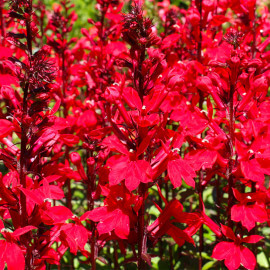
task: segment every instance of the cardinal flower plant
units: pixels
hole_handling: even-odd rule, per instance
[[[256,0],[135,1],[117,0],[98,0],[86,9],[84,17],[77,15],[81,1],[63,0],[50,5],[46,2],[27,0],[0,0],[0,7],[0,269],[97,269],[224,269],[269,269],[270,181],[270,102],[269,98],[270,72],[270,16],[268,1]],[[87,10],[93,15],[88,19]]]

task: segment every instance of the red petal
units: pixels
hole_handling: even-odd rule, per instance
[[[192,167],[185,161],[181,158],[178,159],[169,161],[168,164],[168,174],[171,181],[174,187],[174,188],[179,187],[181,186],[182,182],[182,178],[185,180],[186,184],[195,188],[195,182],[193,178],[194,177],[196,177],[196,175]]]
[[[228,18],[223,15],[217,15],[213,16],[213,17],[210,22],[212,26],[220,26],[224,23],[229,21],[229,18]]]
[[[226,267],[230,270],[234,270],[239,268],[240,264],[240,250],[239,246],[237,246],[232,242],[219,242],[215,247],[213,251],[212,257],[218,260],[222,260],[225,259],[225,263]]]
[[[14,128],[12,123],[9,121],[4,119],[0,119],[0,138],[3,138],[10,134],[10,133],[13,129]]]
[[[80,250],[84,250],[84,247],[87,242],[88,238],[88,230],[81,225],[73,224],[67,224],[62,227],[62,231],[65,233],[61,236],[65,237],[66,242],[67,241],[72,253],[76,254],[77,252],[77,248],[78,246]]]
[[[117,225],[115,229],[115,233],[119,238],[123,239],[127,239],[130,231],[130,224],[128,215],[126,215],[121,212],[118,217],[118,221]]]
[[[266,222],[268,218],[266,210],[262,207],[256,204],[253,205],[239,204],[238,205],[234,205],[231,210],[232,220],[237,222],[241,222],[243,226],[247,228],[248,230],[249,231],[255,227],[255,223],[258,222]]]
[[[187,160],[191,163],[190,164],[194,169],[196,171],[200,170],[203,166],[204,169],[208,168],[212,168],[212,167],[216,161],[217,157],[217,153],[216,151],[204,150],[197,150],[189,153],[185,156],[185,160]]]
[[[12,49],[6,47],[0,46],[0,59],[2,58],[6,58],[11,57],[13,52]]]
[[[131,161],[128,166],[128,168],[126,171],[126,179],[125,184],[129,191],[131,191],[137,188],[140,183],[140,182],[147,183],[153,180],[152,179],[151,177],[152,175],[152,169],[150,165],[147,161],[142,160],[138,160],[136,161]]]
[[[221,230],[224,235],[228,238],[232,240],[235,240],[236,238],[234,233],[231,228],[230,228],[225,225],[222,225],[221,223]]]
[[[20,236],[34,229],[38,229],[35,227],[30,225],[22,228],[17,229],[13,232],[13,236]]]
[[[5,262],[6,260],[8,270],[24,270],[25,266],[25,261],[23,253],[21,249],[16,244],[7,242],[6,245],[6,251],[3,257],[4,259]]]
[[[236,199],[241,202],[246,199],[246,196],[248,195],[239,192],[238,190],[233,188],[233,192]]]
[[[121,160],[116,163],[113,166],[109,174],[109,180],[110,186],[119,184],[120,182],[126,178],[127,172],[127,168],[129,165],[130,164],[126,161],[128,160]]]
[[[237,204],[233,206],[231,210],[231,219],[234,221],[239,222],[243,219],[244,211],[243,207],[245,207],[241,204]]]
[[[97,227],[99,234],[103,234],[108,233],[115,229],[117,225],[119,218],[119,214],[120,210],[118,209],[110,213],[112,214],[102,222],[99,223]]]
[[[262,223],[267,221],[268,220],[268,216],[264,206],[259,205],[255,203],[254,205],[248,205],[248,206],[250,210],[250,214],[256,222],[258,222]]]
[[[259,163],[255,160],[257,159],[251,159],[253,160],[246,161],[242,161],[241,164],[241,169],[243,173],[243,174],[246,178],[257,182],[261,184],[263,183],[265,178],[264,173],[260,168]]]
[[[87,110],[78,118],[77,122],[77,126],[79,127],[90,128],[95,126],[97,122],[96,116],[95,112],[91,110]]]
[[[138,167],[141,172],[141,182],[146,183],[151,182],[152,180],[152,169],[150,163],[144,160],[137,160],[136,163]]]
[[[107,137],[102,141],[102,145],[107,146],[111,151],[115,151],[119,153],[121,153],[125,155],[129,155],[129,152],[125,145],[114,135]]]
[[[67,231],[61,231],[60,235],[60,239],[62,243],[66,246],[70,248],[70,252],[76,255],[77,253],[77,247],[76,242],[74,238],[70,236],[70,232],[68,233],[65,232]]]
[[[39,205],[40,205],[43,203],[44,197],[43,199],[40,195],[40,193],[36,193],[34,190],[30,190],[20,187],[22,188],[19,188],[25,195],[27,198],[28,199]]]
[[[0,84],[1,86],[5,85],[9,85],[13,84],[17,86],[18,86],[18,78],[13,76],[9,74],[0,74]]]
[[[171,236],[175,241],[178,245],[178,246],[182,246],[185,242],[186,241],[193,244],[195,247],[195,244],[193,238],[188,235],[185,231],[183,231],[179,228],[173,225],[172,224],[167,232],[167,234]]]
[[[242,242],[249,243],[256,243],[263,239],[264,237],[257,235],[251,235],[242,239]]]
[[[64,223],[65,221],[73,216],[73,214],[67,207],[61,206],[55,206],[50,208],[44,212],[44,218],[45,218],[44,222],[48,222],[44,224],[51,224]],[[48,216],[49,220],[47,218]]]
[[[163,48],[161,49],[165,49],[170,47],[177,43],[181,36],[178,34],[173,34],[169,35],[165,38],[163,39],[161,47]]]
[[[140,182],[142,179],[142,172],[140,168],[137,163],[138,162],[131,162],[129,163],[128,168],[126,172],[126,179],[125,184],[128,190],[131,191],[135,189],[139,186]]]
[[[108,206],[102,206],[104,207],[99,207],[85,213],[83,215],[81,218],[81,220],[89,219],[95,222],[97,222],[102,221],[108,217],[112,212],[108,212],[107,207]]]
[[[256,259],[254,255],[248,248],[241,246],[240,249],[240,256],[241,264],[246,268],[250,270],[253,270],[255,267],[256,263]]]
[[[115,56],[117,56],[121,54],[122,53],[127,51],[127,49],[124,43],[119,41],[115,41],[117,42],[109,42],[111,43],[107,44],[106,49],[106,53],[111,54]]]
[[[5,227],[3,222],[0,218],[0,230],[4,229]],[[1,269],[1,268],[0,267],[0,269]]]
[[[218,237],[221,237],[222,235],[220,231],[220,227],[211,219],[203,212],[202,215],[204,220],[204,224],[210,228]]]
[[[231,252],[232,248],[234,248],[234,243],[232,242],[219,242],[215,247],[212,254],[212,257],[218,260],[223,260],[228,257]]]
[[[225,260],[225,264],[228,269],[231,270],[235,270],[239,268],[241,262],[240,253],[240,246],[233,245],[233,246],[230,251],[230,252]]]

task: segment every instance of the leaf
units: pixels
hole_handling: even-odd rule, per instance
[[[214,269],[215,267],[214,266],[216,263],[216,261],[210,261],[206,263],[205,263],[202,268],[202,270]]]
[[[257,261],[259,265],[259,266],[263,267],[267,269],[269,269],[270,266],[267,258],[268,257],[265,252],[261,251],[263,252],[261,252],[258,254],[257,255]]]

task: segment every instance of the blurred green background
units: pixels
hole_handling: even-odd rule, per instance
[[[80,29],[83,28],[87,28],[91,25],[87,22],[88,17],[94,20],[94,21],[98,20],[99,12],[96,8],[96,1],[94,0],[72,0],[69,2],[75,5],[75,11],[78,16],[78,18],[73,27],[72,36],[76,37],[80,37],[81,35]],[[162,1],[158,1],[155,0],[151,1],[145,1],[145,8],[150,17],[154,19],[154,22],[157,17],[155,16],[157,11],[157,3]],[[190,4],[190,0],[172,0],[170,5],[175,5],[181,8],[186,9],[188,8]],[[50,0],[43,0],[43,2],[48,8],[48,10],[51,10],[53,4],[56,3],[60,4],[60,1]],[[126,6],[124,6],[123,10],[125,13],[128,9],[128,7]],[[129,1],[130,5],[133,1]]]

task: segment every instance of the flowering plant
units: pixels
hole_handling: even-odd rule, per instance
[[[64,0],[47,7],[42,1],[22,0],[0,1],[0,145],[0,269],[52,269],[55,265],[61,269],[130,269],[219,269],[224,265],[229,269],[269,269],[270,189],[269,185],[270,165],[269,142],[270,104],[269,99],[270,71],[270,18],[267,3],[257,0],[218,1],[212,0],[181,1],[174,4],[166,0],[156,3],[151,1],[97,0],[94,14],[76,36],[77,22],[84,19],[76,14],[76,1]]]

